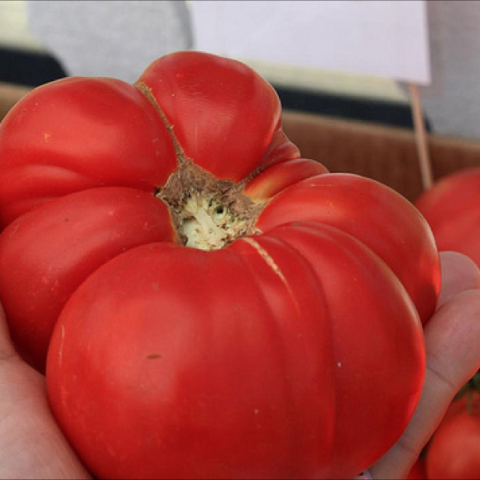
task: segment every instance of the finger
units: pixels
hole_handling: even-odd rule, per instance
[[[440,258],[442,273],[442,288],[440,294],[438,305],[439,307],[463,291],[480,288],[480,271],[476,264],[468,257],[462,254],[455,252],[440,252]]]
[[[425,337],[427,356],[427,370],[421,400],[411,422],[401,438],[387,454],[370,469],[373,477],[382,479],[405,478],[423,448],[434,433],[455,395],[480,367],[480,290],[470,290],[461,293],[443,305],[426,326]]]

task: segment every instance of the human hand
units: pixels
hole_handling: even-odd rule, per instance
[[[442,253],[443,286],[438,310],[427,326],[425,330],[428,368],[422,399],[411,423],[401,438],[390,451],[371,468],[372,477],[385,479],[405,477],[422,449],[436,429],[453,397],[480,366],[480,290],[472,290],[480,286],[480,272],[472,262],[460,254]],[[16,354],[9,337],[4,312],[0,309],[0,437],[0,478],[45,479],[64,478],[86,479],[90,477],[61,432],[50,411],[46,396],[45,379],[25,364]]]
[[[480,367],[480,289],[480,272],[473,262],[463,255],[451,252],[441,253],[442,274],[442,289],[437,310],[425,328],[425,338],[427,357],[427,370],[421,399],[413,418],[403,435],[390,451],[371,467],[370,473],[374,479],[396,479],[405,478],[421,452],[437,428],[454,397]]]
[[[11,342],[3,310],[0,305],[0,479],[86,479],[91,478],[73,451],[57,425],[49,409],[46,393],[45,378],[22,361],[15,351]]]

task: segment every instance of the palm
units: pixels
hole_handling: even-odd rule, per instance
[[[0,325],[0,478],[45,479],[89,478],[88,474],[69,446],[53,419],[47,401],[44,377],[22,362],[15,353],[8,338],[4,320]],[[3,321],[3,311],[1,315]]]

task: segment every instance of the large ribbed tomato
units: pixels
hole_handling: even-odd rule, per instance
[[[381,456],[402,433],[419,399],[425,367],[422,325],[435,309],[440,280],[438,257],[432,234],[422,216],[407,200],[383,185],[359,176],[328,173],[320,163],[304,159],[282,131],[280,101],[271,86],[244,64],[207,54],[183,51],[154,61],[134,85],[111,79],[69,78],[38,88],[20,102],[3,122],[0,132],[0,217],[5,229],[0,238],[0,293],[17,347],[40,370],[48,353],[47,378],[49,397],[56,418],[82,459],[98,478],[351,478]]]
[[[424,193],[417,201],[417,206],[428,221],[434,233],[439,249],[457,251],[471,257],[480,267],[480,167],[463,170],[442,178],[429,190]]]

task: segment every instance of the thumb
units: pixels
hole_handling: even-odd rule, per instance
[[[387,454],[370,469],[374,479],[404,478],[437,427],[454,396],[480,367],[480,305],[479,274],[477,266],[466,258],[456,254],[442,254],[442,266],[444,295],[440,302],[439,308],[425,328],[425,340],[427,355],[427,368],[422,397],[411,422],[400,439]]]

